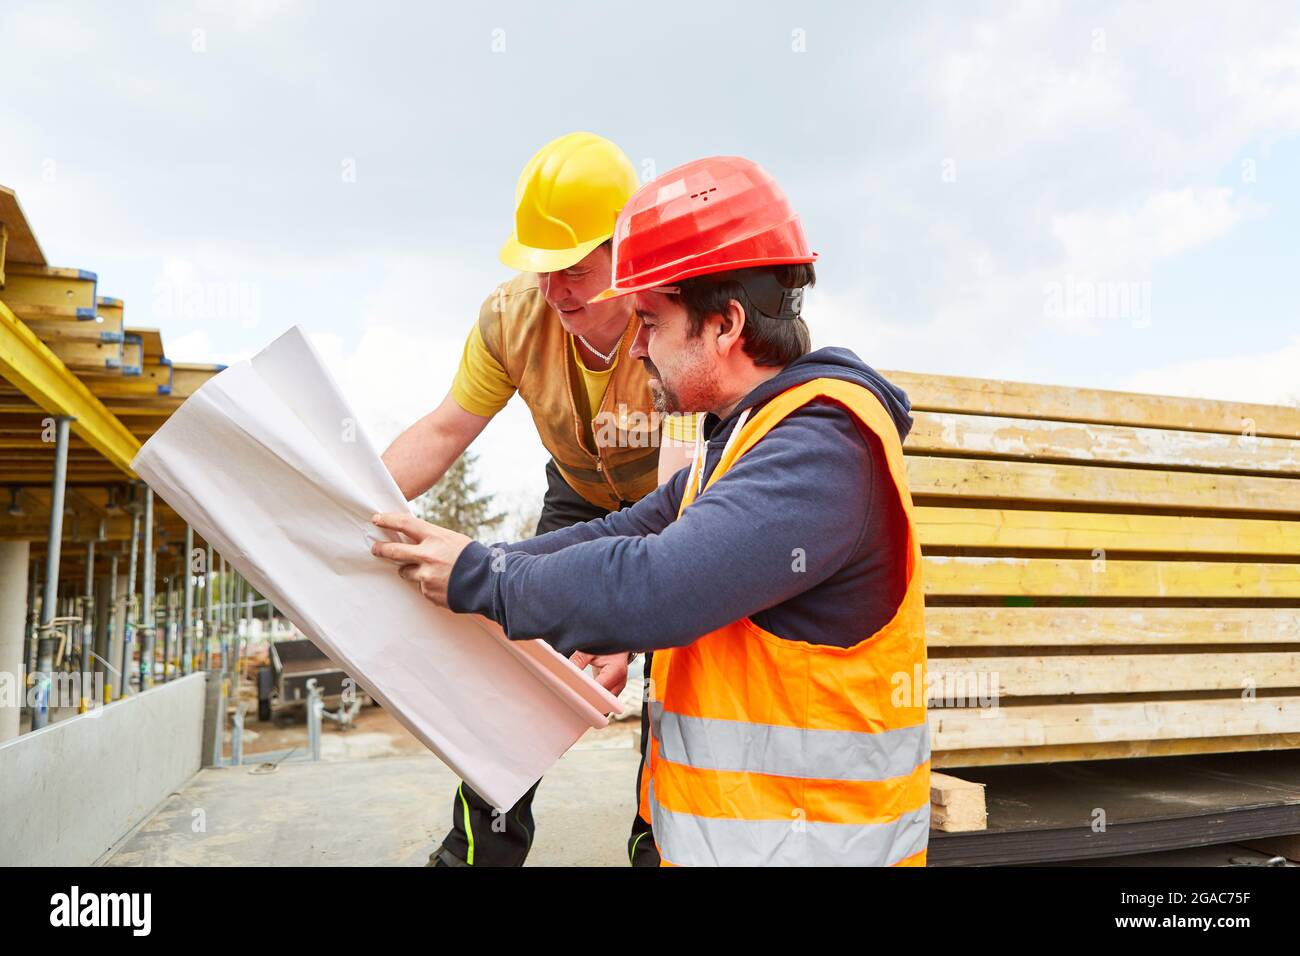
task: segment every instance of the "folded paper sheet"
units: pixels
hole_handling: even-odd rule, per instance
[[[408,512],[410,508],[309,342],[295,326],[252,359],[227,368],[192,395],[143,447],[132,464],[137,473],[263,595],[472,787],[496,807],[510,807],[588,728],[606,725],[608,712],[621,712],[619,701],[541,641],[509,641],[493,621],[444,611],[423,597],[415,584],[399,579],[395,566],[370,554],[373,540],[399,538],[369,522],[375,512]]]

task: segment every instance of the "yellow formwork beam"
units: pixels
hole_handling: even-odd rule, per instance
[[[129,477],[136,477],[129,464],[140,449],[140,442],[59,359],[4,303],[0,300],[0,374],[42,409],[50,414],[73,416],[71,430]]]

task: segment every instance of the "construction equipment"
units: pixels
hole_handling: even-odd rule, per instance
[[[323,705],[338,709],[332,713],[326,709],[322,715],[339,723],[344,728],[349,726],[359,707],[359,698],[355,683],[347,673],[332,662],[311,640],[291,639],[270,643],[270,663],[258,669],[258,720],[269,721],[279,712],[305,705],[309,702],[313,680],[320,691]]]

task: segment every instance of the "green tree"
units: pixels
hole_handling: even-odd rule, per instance
[[[492,494],[480,494],[473,470],[477,456],[467,451],[456,460],[437,483],[415,501],[417,513],[423,519],[437,525],[454,530],[473,538],[480,538],[499,524],[504,516],[492,511]]]

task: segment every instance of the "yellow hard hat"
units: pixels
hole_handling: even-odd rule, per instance
[[[515,228],[498,255],[505,265],[524,272],[551,272],[569,268],[613,235],[618,213],[641,185],[631,161],[614,143],[591,132],[574,132],[558,138],[543,146],[530,160],[519,177],[516,192]]]

